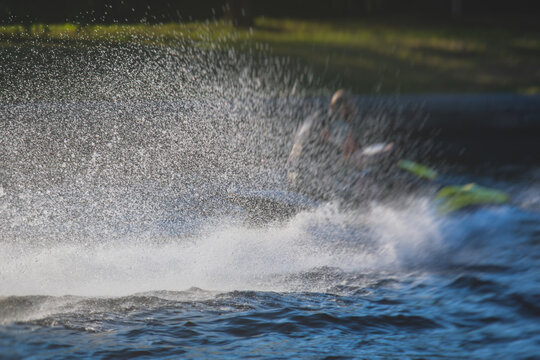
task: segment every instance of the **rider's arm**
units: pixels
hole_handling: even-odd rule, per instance
[[[354,138],[352,131],[350,131],[345,139],[343,146],[343,153],[345,158],[348,158],[352,156],[358,149],[358,147]]]

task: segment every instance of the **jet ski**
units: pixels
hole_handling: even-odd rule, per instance
[[[318,112],[308,117],[299,127],[295,135],[291,151],[285,166],[286,177],[282,189],[230,191],[228,195],[229,200],[247,211],[252,222],[258,219],[286,219],[303,210],[316,208],[319,204],[329,201],[336,201],[344,207],[357,207],[367,202],[374,201],[396,200],[399,196],[412,197],[415,193],[424,194],[434,193],[434,200],[441,214],[447,214],[474,206],[497,205],[509,202],[509,196],[504,192],[475,184],[457,185],[449,185],[440,180],[437,170],[410,160],[400,158],[399,145],[391,141],[381,141],[361,146],[347,146],[347,142],[355,130],[353,122],[344,120],[343,116],[335,118]],[[347,116],[355,115],[347,95],[339,90],[332,98],[330,109],[335,113]]]

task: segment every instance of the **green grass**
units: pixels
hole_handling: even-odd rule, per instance
[[[30,29],[19,26],[0,26],[0,44],[7,46],[17,43],[44,39],[51,43],[58,43],[82,41],[132,41],[156,44],[172,44],[182,39],[191,40],[192,46],[215,44],[239,46],[244,44],[267,43],[274,54],[295,58],[313,69],[326,83],[333,84],[337,81],[344,87],[359,93],[374,93],[501,92],[540,93],[540,32],[536,29],[525,31],[510,27],[500,28],[488,26],[443,23],[409,20],[378,20],[322,22],[318,21],[283,20],[258,18],[253,29],[236,29],[224,22],[150,25],[145,24],[127,25],[98,25],[78,26],[70,24],[54,25],[33,25]]]
[[[215,22],[211,23],[191,23],[179,24],[175,23],[165,24],[134,24],[94,25],[54,24],[36,24],[26,27],[20,25],[0,26],[0,38],[4,45],[18,42],[39,40],[71,42],[81,41],[90,42],[108,41],[113,42],[130,42],[158,44],[171,43],[180,39],[188,39],[196,41],[229,41],[234,39],[235,29],[229,24],[222,22]]]

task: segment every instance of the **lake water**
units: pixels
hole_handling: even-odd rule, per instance
[[[283,187],[283,169],[296,127],[317,105],[305,107],[300,82],[290,81],[281,61],[270,57],[263,72],[237,53],[209,53],[207,49],[195,50],[99,47],[49,50],[23,45],[4,51],[0,148],[0,358],[371,358],[434,358],[535,359],[540,352],[540,215],[540,168],[535,164],[513,166],[485,160],[488,165],[444,164],[448,182],[464,184],[473,181],[509,192],[512,199],[509,205],[473,209],[444,216],[436,210],[431,189],[413,196],[395,189],[395,200],[371,201],[350,209],[329,200],[281,221],[246,222],[247,213],[227,197],[232,189],[274,189]]]

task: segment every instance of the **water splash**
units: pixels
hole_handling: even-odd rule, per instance
[[[291,290],[295,288],[282,276],[308,271],[314,268],[337,268],[351,272],[370,272],[403,266],[402,260],[411,265],[411,253],[421,253],[437,246],[433,244],[433,233],[417,230],[428,221],[422,216],[412,216],[395,212],[388,208],[376,206],[367,214],[338,212],[331,204],[312,213],[302,213],[286,224],[269,228],[256,228],[224,223],[223,217],[220,225],[206,225],[195,235],[118,234],[108,237],[106,242],[97,242],[93,236],[73,238],[55,235],[54,242],[39,244],[35,240],[40,237],[30,236],[28,242],[2,243],[2,289],[7,289],[6,295],[13,293],[22,294],[128,295],[137,292],[166,289],[178,291],[195,286],[206,289],[221,291],[244,289],[275,290]],[[429,224],[436,234],[436,220]]]
[[[210,42],[190,43],[181,40],[170,46],[151,46],[142,39],[135,43],[69,44],[25,43],[0,49],[3,60],[0,71],[5,80],[0,93],[1,132],[0,195],[0,295],[29,294],[124,295],[153,290],[183,290],[193,286],[218,291],[245,289],[278,290],[324,290],[343,280],[338,271],[361,273],[400,269],[410,270],[427,265],[446,247],[447,233],[426,199],[401,208],[394,204],[365,204],[359,209],[342,210],[330,203],[312,212],[300,213],[289,222],[262,228],[245,226],[234,206],[223,197],[230,187],[282,187],[282,169],[291,146],[293,131],[308,113],[324,109],[324,102],[306,98],[309,94],[329,94],[308,71],[288,60],[262,52]],[[330,270],[332,281],[301,281],[303,274],[315,269]],[[385,109],[379,109],[369,122],[374,133]]]
[[[106,242],[96,242],[93,236],[85,238],[57,238],[54,244],[38,244],[33,236],[30,243],[2,243],[0,252],[3,269],[0,283],[5,295],[16,294],[21,295],[40,294],[57,295],[116,296],[163,289],[179,291],[195,287],[221,292],[239,290],[290,291],[325,291],[340,283],[361,286],[351,274],[422,271],[442,268],[460,263],[471,264],[494,260],[494,254],[488,261],[486,257],[495,248],[507,246],[508,239],[514,236],[511,229],[506,236],[499,231],[508,227],[509,217],[503,212],[485,212],[476,216],[484,218],[483,222],[455,218],[445,220],[436,215],[427,200],[412,202],[406,209],[398,210],[391,206],[376,204],[363,211],[342,212],[332,203],[312,212],[301,213],[287,223],[264,228],[248,227],[220,218],[220,224],[205,225],[195,234],[188,235],[138,234],[119,234],[108,236]],[[505,220],[502,224],[482,238],[478,238],[478,231],[485,228],[484,223]],[[322,274],[331,271],[320,280],[303,281],[301,273],[309,274],[315,269]],[[514,214],[514,222],[523,220],[523,215]],[[489,239],[490,243],[478,248],[478,244]]]

